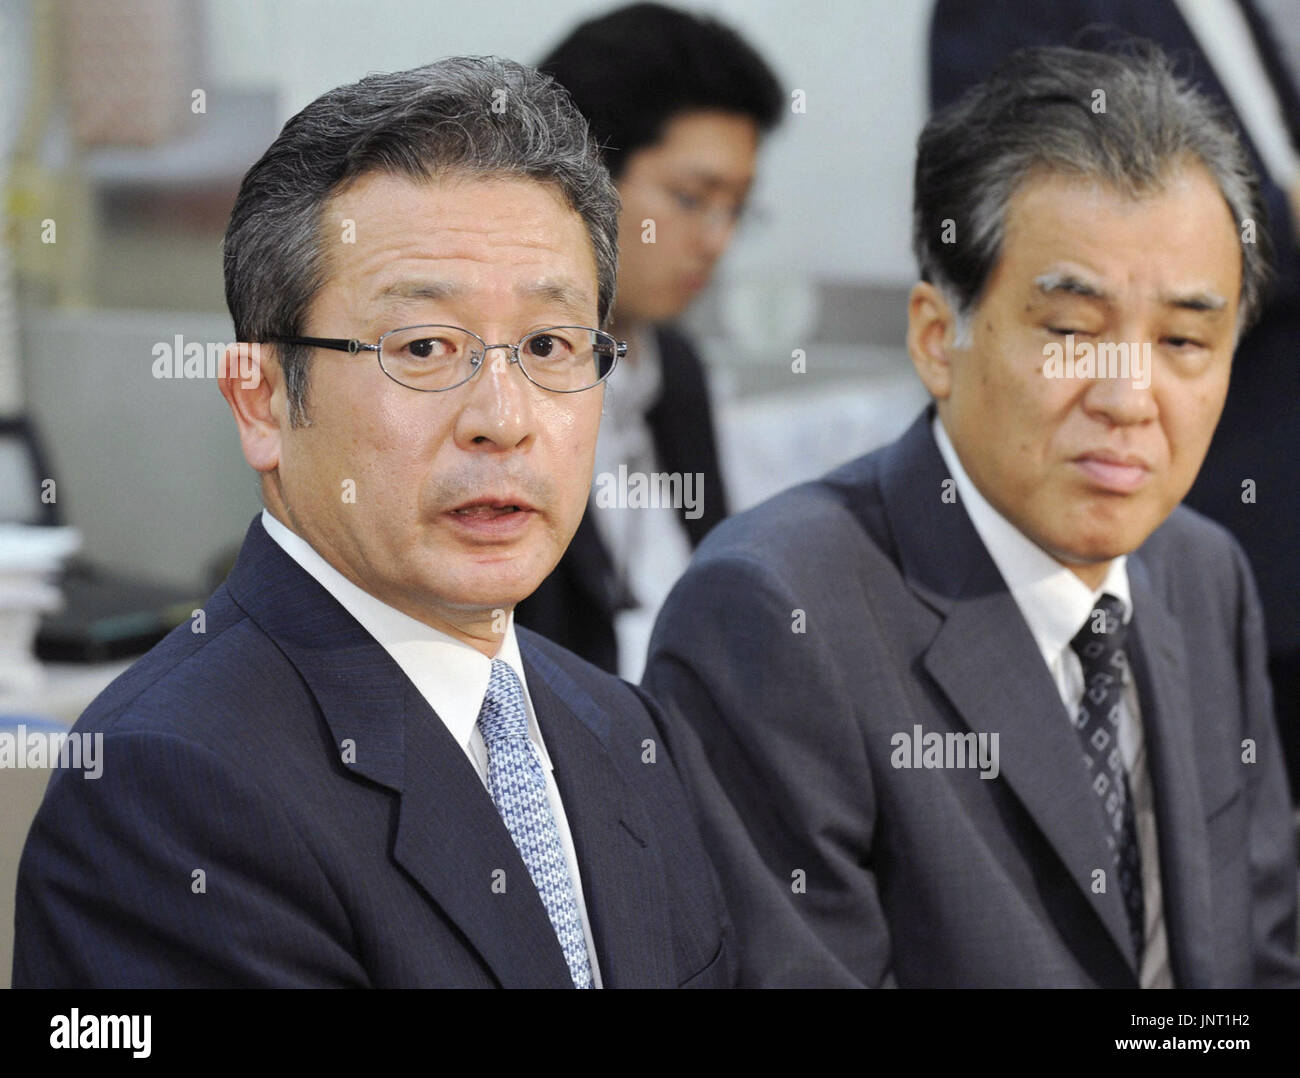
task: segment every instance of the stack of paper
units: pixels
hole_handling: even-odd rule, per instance
[[[59,608],[63,599],[54,581],[64,560],[80,546],[81,535],[73,528],[0,524],[0,695],[30,692],[40,687],[44,675],[34,653],[34,644],[42,613]]]

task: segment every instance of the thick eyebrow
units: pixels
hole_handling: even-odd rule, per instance
[[[388,285],[377,294],[376,299],[386,299],[440,301],[457,298],[464,295],[467,290],[464,285],[456,282],[433,280],[404,280]],[[564,280],[544,280],[517,287],[515,293],[528,298],[534,298],[559,305],[577,312],[594,305],[594,299],[588,292]]]
[[[1216,293],[1208,291],[1203,291],[1185,294],[1162,294],[1160,298],[1164,305],[1186,310],[1201,312],[1217,312],[1223,310],[1227,305],[1225,298]]]
[[[1109,303],[1112,296],[1098,285],[1072,273],[1052,272],[1036,278],[1034,283],[1042,294],[1065,293]],[[1216,312],[1224,309],[1227,305],[1226,299],[1214,291],[1205,290],[1186,293],[1163,293],[1159,298],[1164,306],[1198,312]]]
[[[714,189],[740,186],[743,191],[747,193],[753,186],[754,178],[752,174],[746,177],[741,181],[734,181],[731,177],[708,168],[695,167],[684,170],[678,177],[679,181],[688,183],[695,182]]]
[[[414,299],[439,301],[455,297],[464,293],[464,286],[451,282],[443,281],[403,280],[389,285],[376,294],[376,299]]]
[[[595,305],[595,299],[589,292],[563,280],[545,280],[516,289],[518,294],[531,298],[541,299],[577,313]]]
[[[1053,293],[1065,293],[1106,302],[1111,302],[1112,296],[1098,285],[1072,273],[1050,272],[1035,279],[1034,283],[1040,292],[1047,296]]]

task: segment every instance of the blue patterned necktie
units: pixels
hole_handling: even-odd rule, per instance
[[[554,816],[549,803],[542,764],[528,736],[527,708],[520,682],[507,662],[494,658],[487,690],[477,721],[488,751],[488,789],[540,896],[561,946],[576,988],[592,988],[592,978],[584,931]]]
[[[1127,661],[1123,646],[1127,628],[1122,619],[1123,605],[1114,595],[1104,594],[1071,644],[1081,660],[1085,687],[1074,721],[1084,749],[1084,761],[1090,784],[1106,820],[1106,839],[1113,856],[1137,962],[1141,963],[1144,934],[1144,903],[1141,872],[1141,857],[1136,836],[1135,817],[1127,775],[1120,748],[1119,735]]]

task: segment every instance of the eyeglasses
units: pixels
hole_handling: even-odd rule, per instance
[[[764,211],[746,199],[739,201],[724,197],[709,198],[672,184],[662,183],[647,183],[660,199],[671,205],[672,211],[679,217],[693,221],[698,228],[723,228],[729,230],[762,222],[765,216]]]
[[[460,327],[443,325],[417,325],[387,331],[373,344],[345,338],[269,337],[267,342],[325,348],[355,354],[364,351],[376,352],[384,374],[405,387],[424,392],[440,392],[455,388],[471,379],[483,364],[487,353],[496,348],[508,349],[510,362],[518,364],[526,379],[551,392],[568,393],[590,389],[604,381],[627,351],[627,344],[602,331],[582,326],[551,326],[528,333],[515,344],[488,344],[477,335]]]
[[[735,204],[728,200],[715,201],[680,190],[665,187],[662,192],[671,199],[677,212],[683,216],[696,220],[703,227],[714,228],[719,227],[729,229],[736,228],[751,215],[751,208],[747,203]]]

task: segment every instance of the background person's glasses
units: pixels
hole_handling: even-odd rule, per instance
[[[602,331],[582,326],[552,326],[533,331],[514,344],[487,344],[482,338],[463,328],[445,325],[420,325],[388,330],[373,345],[355,339],[306,337],[268,337],[267,342],[325,348],[355,354],[364,351],[376,352],[384,374],[405,387],[424,392],[442,392],[463,384],[477,373],[489,351],[503,347],[531,382],[551,392],[579,392],[604,382],[627,351],[627,344]]]
[[[725,195],[713,196],[697,193],[676,184],[648,181],[642,181],[679,219],[691,221],[699,230],[718,228],[729,230],[765,223],[767,213],[746,197],[738,201]]]
[[[746,202],[738,203],[728,199],[710,199],[681,190],[666,187],[661,190],[670,199],[677,214],[695,221],[699,227],[734,229],[755,218],[756,209]]]

